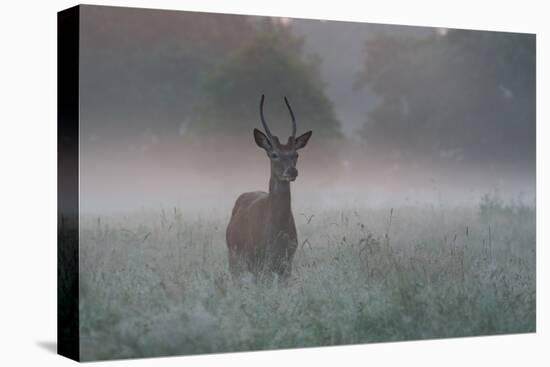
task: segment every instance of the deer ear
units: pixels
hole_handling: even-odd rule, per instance
[[[310,138],[312,134],[312,131],[309,131],[296,138],[295,143],[295,149],[297,150],[303,148],[307,145],[308,141]]]
[[[256,143],[259,147],[264,149],[267,150],[271,150],[272,146],[267,137],[264,133],[259,130],[255,128],[253,132],[254,138]]]

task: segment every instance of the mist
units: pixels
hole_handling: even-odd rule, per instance
[[[488,32],[295,19],[112,8],[85,6],[81,28],[80,197],[82,211],[93,213],[178,207],[204,211],[230,208],[239,193],[267,189],[269,178],[269,159],[253,141],[252,130],[261,127],[258,111],[259,95],[266,93],[266,118],[274,133],[284,140],[290,133],[290,118],[282,100],[287,95],[298,120],[298,133],[313,129],[313,136],[298,160],[299,177],[292,186],[294,208],[390,207],[424,205],[476,205],[485,193],[496,193],[503,198],[534,204],[535,183],[534,54],[534,36]],[[495,43],[493,56],[478,52]],[[509,70],[517,71],[515,80],[507,77]],[[513,54],[519,44],[521,54]]]
[[[243,351],[534,332],[536,324],[535,91],[535,35],[234,15],[87,6],[80,6],[79,210],[77,231],[65,225],[61,206],[59,264],[77,264],[79,351],[81,360],[91,360]],[[269,189],[271,143],[256,145],[252,129],[265,130],[260,118],[260,101],[263,94],[265,123],[284,145],[292,131],[291,114],[284,102],[286,96],[296,119],[296,136],[313,131],[297,162],[298,177],[291,184],[289,209],[286,186],[268,199],[261,195],[246,195],[232,211],[239,194]]]

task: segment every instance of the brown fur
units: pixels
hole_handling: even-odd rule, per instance
[[[292,260],[298,244],[295,224],[290,205],[290,184],[286,182],[271,182],[269,193],[259,191],[245,193],[239,196],[235,204],[226,233],[226,239],[229,252],[229,266],[232,274],[237,275],[243,271],[248,271],[255,275],[275,273],[281,276],[290,276]]]
[[[291,207],[290,182],[295,180],[298,174],[296,167],[298,157],[297,150],[305,147],[312,133],[310,130],[296,139],[295,134],[296,127],[294,115],[285,97],[285,101],[291,115],[293,124],[293,133],[286,144],[281,144],[276,136],[272,136],[263,116],[263,104],[263,95],[260,104],[260,113],[267,135],[254,128],[254,137],[257,145],[265,150],[271,162],[271,175],[269,185],[269,193],[258,191],[241,194],[236,200],[226,232],[226,238],[229,254],[229,266],[231,273],[235,276],[247,271],[257,276],[264,274],[268,275],[274,273],[282,277],[288,277],[291,272],[291,264],[298,245],[296,229]]]

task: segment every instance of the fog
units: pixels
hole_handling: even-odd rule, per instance
[[[283,104],[283,95],[287,95],[296,115],[299,134],[311,129],[314,133],[307,147],[301,151],[298,165],[299,177],[292,185],[293,207],[300,212],[315,208],[384,207],[430,205],[475,205],[485,193],[498,193],[502,198],[534,203],[535,186],[534,36],[526,35],[339,22],[83,6],[81,29],[80,184],[80,209],[91,213],[177,207],[197,211],[228,210],[240,192],[268,189],[269,159],[253,140],[252,129],[261,127],[258,110],[260,95],[266,93],[266,118],[274,133],[284,141],[291,131],[290,118]],[[489,44],[493,52],[483,52]]]

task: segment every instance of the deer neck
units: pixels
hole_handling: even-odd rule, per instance
[[[276,223],[286,222],[291,214],[291,205],[290,182],[286,181],[281,181],[273,177],[271,177],[269,184],[269,192],[270,206],[272,217]]]

